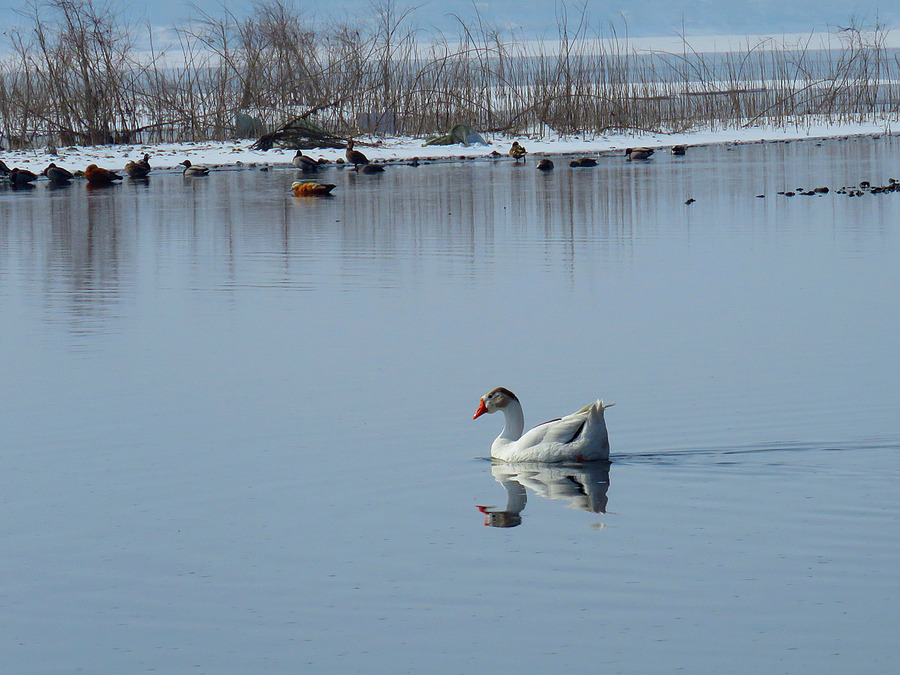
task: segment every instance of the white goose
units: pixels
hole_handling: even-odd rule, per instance
[[[577,462],[609,459],[608,434],[603,411],[614,404],[605,405],[599,400],[566,417],[544,423],[524,433],[524,414],[518,398],[508,389],[498,387],[482,397],[473,419],[485,413],[504,412],[505,424],[502,433],[492,442],[491,457],[509,462]]]

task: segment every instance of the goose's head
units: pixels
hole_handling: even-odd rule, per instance
[[[518,401],[517,396],[507,389],[499,386],[481,398],[479,406],[472,418],[476,419],[480,416],[486,413],[493,413],[504,409],[513,401]]]

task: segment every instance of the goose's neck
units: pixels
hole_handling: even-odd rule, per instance
[[[521,437],[524,430],[524,414],[520,403],[516,400],[511,400],[509,404],[502,410],[505,418],[505,426],[498,439],[503,439],[509,441],[513,441],[517,440]]]

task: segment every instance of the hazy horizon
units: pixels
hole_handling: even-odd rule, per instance
[[[606,33],[613,24],[621,38],[625,32],[630,37],[708,36],[828,32],[848,26],[853,21],[867,28],[877,23],[890,28],[900,27],[900,6],[895,4],[847,0],[800,0],[790,3],[773,0],[749,0],[738,4],[724,0],[611,0],[607,2],[586,2],[589,25]],[[579,4],[572,3],[523,2],[519,0],[494,0],[482,2],[466,0],[445,0],[439,3],[432,1],[420,4],[397,2],[398,13],[415,6],[406,24],[426,29],[434,28],[446,33],[455,33],[461,20],[473,23],[480,17],[485,23],[529,38],[538,37],[553,39],[556,35],[560,11],[567,11],[571,28],[577,23]],[[130,21],[163,29],[178,24],[197,12],[180,0],[162,0],[132,9],[122,0],[107,0],[114,12],[120,6]],[[297,4],[310,19],[336,18],[365,19],[371,15],[371,0],[310,0]],[[223,6],[236,15],[243,15],[252,8],[253,2],[225,0],[196,0],[190,5],[213,15],[221,14]],[[25,9],[28,3],[24,0],[0,2],[0,21],[8,27],[25,21],[17,11]]]

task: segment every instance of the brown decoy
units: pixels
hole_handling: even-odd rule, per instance
[[[524,147],[520,145],[517,141],[514,141],[510,150],[509,155],[515,159],[518,164],[519,159],[523,159],[527,153]]]
[[[142,160],[137,162],[131,161],[126,164],[125,170],[131,179],[143,179],[147,177],[150,171],[149,163],[145,164]]]
[[[361,152],[353,149],[354,147],[354,141],[350,139],[345,153],[348,163],[353,164],[355,169],[362,165],[368,165],[370,160]]]

